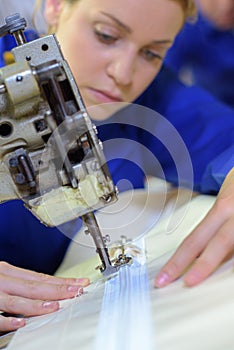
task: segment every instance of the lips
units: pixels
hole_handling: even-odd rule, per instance
[[[91,88],[89,88],[89,93],[99,102],[103,102],[101,103],[108,102],[123,102],[123,100],[119,95],[111,93],[112,92],[100,90]]]

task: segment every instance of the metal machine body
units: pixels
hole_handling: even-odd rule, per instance
[[[55,35],[49,35],[27,43],[23,34],[27,22],[17,14],[6,17],[6,24],[0,28],[0,37],[10,32],[15,38],[17,45],[12,51],[16,62],[0,69],[0,198],[1,202],[14,199],[22,199],[29,210],[44,224],[48,226],[57,226],[65,222],[81,217],[89,232],[93,238],[102,263],[100,270],[106,277],[114,273],[120,268],[121,264],[110,261],[108,250],[94,215],[95,211],[117,200],[117,192],[110,175],[106,162],[101,143],[97,135],[97,131],[86,109],[70,69],[64,58]],[[122,259],[122,265],[130,261]]]

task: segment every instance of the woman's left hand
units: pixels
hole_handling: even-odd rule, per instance
[[[185,285],[192,286],[199,284],[217,269],[222,262],[233,254],[234,242],[234,167],[227,176],[221,188],[214,205],[205,217],[200,223],[182,243],[171,258],[164,266],[156,277],[155,286],[159,288],[165,286],[179,277],[186,271],[183,278]]]

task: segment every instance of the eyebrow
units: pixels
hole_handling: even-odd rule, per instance
[[[163,44],[170,44],[174,41],[170,39],[163,39],[161,40],[155,40],[151,43],[154,45]]]
[[[101,11],[102,14],[108,17],[114,21],[118,26],[122,28],[129,33],[133,33],[132,32],[131,28],[119,20],[114,16],[108,13],[104,12]]]
[[[101,13],[109,18],[115,22],[119,27],[123,28],[126,32],[131,33],[132,33],[132,29],[128,26],[122,22],[114,16],[108,13],[104,12],[101,11]],[[172,40],[168,39],[164,39],[160,40],[155,40],[151,43],[154,44],[165,44],[172,43]]]

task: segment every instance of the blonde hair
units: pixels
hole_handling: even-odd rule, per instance
[[[194,21],[196,18],[197,12],[197,8],[194,0],[171,0],[180,4],[181,5],[184,12],[184,20]]]
[[[190,21],[194,22],[196,19],[197,12],[197,8],[195,2],[195,0],[169,0],[176,2],[181,5],[182,8],[184,13],[184,22],[186,21]],[[36,0],[33,14],[34,24],[35,22],[36,14],[41,10],[42,10],[43,5],[44,7],[45,0]],[[67,3],[72,5],[79,1],[80,0],[62,0],[60,1],[64,1]],[[51,32],[51,28],[47,28],[49,29],[49,32]]]
[[[185,20],[193,18],[196,16],[197,11],[196,7],[195,2],[194,0],[171,0],[169,1],[174,1],[180,4],[181,5],[184,12],[185,18]],[[63,0],[66,1],[68,3],[73,4],[80,0]]]

